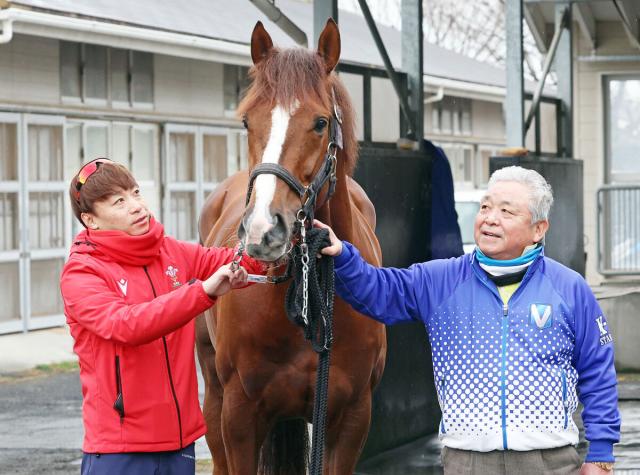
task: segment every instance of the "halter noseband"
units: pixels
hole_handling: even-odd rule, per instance
[[[299,219],[308,220],[312,224],[318,194],[324,185],[329,181],[329,187],[325,203],[335,192],[336,183],[337,149],[343,147],[341,123],[342,125],[342,118],[339,107],[334,102],[333,115],[329,122],[330,136],[324,162],[309,185],[305,186],[292,174],[284,167],[276,163],[260,163],[251,172],[247,191],[245,207],[249,204],[255,180],[259,175],[266,174],[274,175],[282,180],[294,191],[299,195],[302,205],[295,215]]]

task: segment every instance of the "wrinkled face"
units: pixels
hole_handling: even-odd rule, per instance
[[[292,107],[286,108],[280,105],[255,107],[244,118],[248,134],[250,163],[252,168],[259,163],[271,163],[278,164],[286,169],[305,186],[311,182],[323,163],[328,142],[329,111],[313,106],[305,105],[295,101]],[[252,196],[239,229],[239,237],[244,242],[246,251],[250,256],[265,261],[277,261],[287,252],[291,239],[297,212],[302,206],[301,198],[282,179],[270,174],[262,174],[255,179]]]
[[[527,246],[541,241],[549,226],[548,221],[544,220],[531,224],[532,216],[529,208],[530,192],[526,185],[516,182],[497,182],[489,188],[480,205],[480,209],[476,217],[474,229],[474,236],[476,243],[482,252],[489,257],[501,260],[507,260],[519,257]]]
[[[140,193],[140,189],[136,187],[129,190],[118,189],[114,194],[108,196],[103,200],[95,202],[93,206],[93,213],[82,213],[81,217],[89,229],[94,230],[113,230],[122,231],[130,235],[135,236],[145,234],[149,229],[149,222],[151,214],[144,199]]]

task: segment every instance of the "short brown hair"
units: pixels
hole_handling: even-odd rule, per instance
[[[93,213],[95,202],[103,200],[109,196],[114,194],[121,190],[129,190],[138,186],[137,182],[128,169],[124,166],[115,162],[109,161],[105,161],[100,164],[95,172],[90,175],[80,189],[77,188],[79,171],[74,176],[71,181],[69,189],[69,194],[73,213],[83,226],[87,227],[81,218],[81,213]]]

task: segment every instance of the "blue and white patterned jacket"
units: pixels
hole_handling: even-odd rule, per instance
[[[571,417],[578,405],[578,395],[584,406],[582,417],[590,446],[586,461],[613,461],[612,445],[619,440],[620,419],[617,406],[617,393],[612,340],[605,318],[590,288],[579,274],[541,254],[530,266],[526,275],[507,305],[503,304],[496,287],[479,266],[473,253],[456,258],[416,264],[407,269],[377,268],[366,263],[354,247],[345,241],[342,254],[335,259],[336,292],[357,310],[385,324],[412,321],[422,322],[428,331],[432,352],[435,382],[442,414],[440,436],[443,444],[448,447],[475,451],[548,449],[578,443],[578,430]]]

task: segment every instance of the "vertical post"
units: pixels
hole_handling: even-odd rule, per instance
[[[561,101],[559,119],[560,119],[559,130],[560,134],[557,138],[559,155],[562,157],[573,157],[573,140],[572,125],[573,103],[573,73],[572,50],[572,20],[571,3],[567,1],[556,4],[555,9],[555,28],[562,28],[562,16],[566,9],[568,9],[568,20],[565,24],[560,37],[557,51],[555,57],[555,69],[558,83],[557,86],[558,97]]]
[[[541,152],[541,115],[540,111],[541,111],[542,102],[541,101],[536,109],[535,114],[535,153],[539,156]]]
[[[504,109],[505,113],[507,147],[524,147],[524,104],[523,43],[523,0],[508,0],[506,4],[506,36],[507,90]]]
[[[423,97],[424,93],[423,78],[423,13],[422,0],[402,0],[401,4],[402,32],[402,67],[408,76],[408,103],[414,126],[413,137],[421,148],[424,135],[424,106]]]
[[[372,99],[371,94],[372,86],[371,88],[372,78],[371,71],[367,68],[363,75],[363,119],[364,127],[363,136],[364,142],[368,143],[372,142],[372,116],[371,107]]]
[[[319,37],[329,17],[334,19],[337,24],[338,22],[338,0],[313,0],[313,44],[309,46],[313,49],[317,47]]]

